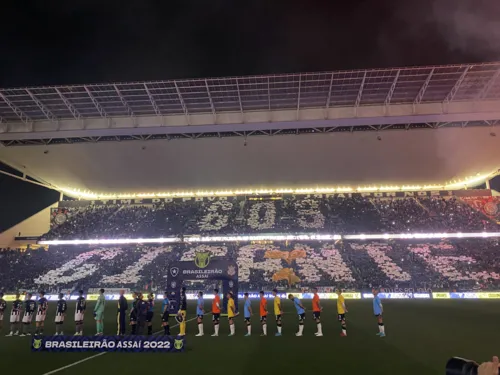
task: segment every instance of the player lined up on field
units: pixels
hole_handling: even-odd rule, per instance
[[[47,314],[48,302],[43,291],[35,302],[32,298],[32,294],[26,294],[26,300],[22,301],[18,292],[12,305],[10,317],[10,332],[6,336],[24,336],[32,334],[32,319],[35,315],[35,335],[40,335],[44,333],[44,324]],[[146,301],[142,293],[133,293],[133,300],[129,315],[129,323],[132,335],[144,335],[147,326],[147,335],[153,334],[153,324],[155,300],[152,293],[148,295]],[[124,291],[120,291],[120,296],[117,303],[117,335],[124,335],[126,331],[126,320],[128,308],[128,303],[124,295]],[[104,289],[101,288],[93,313],[96,324],[96,335],[103,335],[104,329],[104,318],[105,304]],[[76,300],[74,321],[76,328],[75,335],[83,335],[83,323],[87,305],[82,290]],[[56,330],[55,335],[63,335],[63,326],[68,306],[63,294],[61,293],[57,302],[55,318]],[[214,289],[214,295],[211,308],[214,338],[219,335],[220,320],[222,307],[218,289]],[[180,329],[180,336],[186,335],[187,300],[186,290],[183,286],[180,294],[179,309],[176,316]],[[385,328],[383,320],[383,307],[377,290],[373,288],[373,311],[378,323],[379,332],[376,334],[385,338]],[[302,337],[306,315],[306,309],[299,298],[290,293],[287,298],[292,301],[298,317],[298,329],[295,335]],[[273,311],[275,316],[277,331],[274,336],[282,336],[283,316],[282,302],[276,289],[273,289]],[[337,290],[337,306],[338,320],[341,326],[341,337],[347,336],[346,315],[348,311],[341,290]],[[312,302],[312,315],[317,327],[316,336],[323,336],[321,320],[322,308],[318,291],[315,287]],[[227,293],[227,313],[230,332],[229,336],[235,336],[235,319],[238,315],[232,293]],[[263,291],[260,291],[259,312],[261,327],[261,336],[267,336],[267,321],[268,315],[267,300]],[[165,293],[161,309],[161,323],[164,335],[170,335],[169,319],[171,303]],[[245,336],[250,336],[252,332],[251,319],[253,312],[248,293],[244,293],[243,313],[246,330]],[[203,292],[199,292],[196,307],[198,331],[197,336],[204,336],[203,319],[205,315]],[[2,329],[4,314],[7,308],[7,304],[0,292],[0,330]]]
[[[45,297],[45,292],[40,292],[38,300],[32,299],[33,295],[31,293],[27,293],[23,302],[21,295],[17,293],[11,307],[10,322],[10,332],[5,336],[29,336],[33,334],[38,335],[44,334],[44,324],[47,316],[48,306],[48,301]],[[57,300],[54,323],[56,327],[55,331],[55,335],[63,335],[63,326],[68,308],[67,302],[64,298],[64,294],[60,293]],[[76,300],[74,320],[76,329],[75,335],[82,335],[84,316],[86,309],[86,302],[82,290]],[[104,293],[104,289],[101,289],[94,311],[94,315],[97,325],[97,335],[103,335],[103,319],[105,302]],[[3,298],[4,294],[0,292],[0,331],[3,327],[3,322],[7,304]],[[32,333],[32,322],[34,316],[35,318],[35,331]]]

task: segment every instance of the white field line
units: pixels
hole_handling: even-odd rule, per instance
[[[91,356],[78,361],[74,362],[62,367],[56,369],[45,373],[41,375],[49,375],[57,373],[66,369],[70,368],[87,361],[98,357],[106,354],[109,352],[101,352],[99,353]],[[196,317],[186,321],[186,324],[187,323],[196,319],[198,318]],[[163,332],[163,330],[161,330],[154,333],[155,335],[159,333]],[[179,326],[179,324],[175,325],[170,327],[173,328]]]

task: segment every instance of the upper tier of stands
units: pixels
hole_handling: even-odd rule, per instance
[[[354,234],[358,233],[459,232],[497,231],[499,226],[496,222],[460,198],[434,196],[428,197],[377,198],[359,195],[343,197],[322,195],[284,196],[273,199],[235,197],[206,199],[172,200],[145,205],[129,204],[91,204],[56,209],[53,214],[51,229],[43,238],[48,240],[59,239],[149,238],[201,234],[306,233]]]

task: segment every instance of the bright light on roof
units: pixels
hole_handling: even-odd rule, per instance
[[[39,241],[39,244],[44,245],[101,245],[134,244],[153,244],[170,243],[174,243],[181,242],[180,238],[173,237],[168,238],[151,238],[143,239],[145,238],[129,239],[102,239],[80,240],[55,240]]]
[[[343,239],[348,240],[373,240],[406,239],[434,239],[457,238],[489,238],[500,237],[500,232],[479,232],[475,233],[414,233],[392,234],[365,234],[349,235],[319,234],[285,235],[268,234],[254,235],[212,236],[187,236],[182,239],[178,237],[160,238],[152,238],[146,239],[142,238],[132,239],[103,239],[81,240],[55,240],[39,241],[39,245],[90,245],[145,244],[182,243],[199,243],[222,242],[237,242],[270,241],[282,242],[291,241],[334,241]]]
[[[478,175],[462,180],[449,184],[445,185],[446,190],[453,189],[460,189],[468,187],[477,185],[482,183],[491,175],[479,175],[478,173]]]
[[[209,190],[171,192],[160,192],[162,193],[145,192],[129,194],[102,194],[89,191],[82,191],[78,189],[64,188],[58,188],[65,194],[72,197],[89,200],[139,199],[144,198],[182,198],[203,197],[226,196],[251,195],[293,194],[337,194],[357,192],[362,193],[385,192],[405,192],[428,191],[453,190],[462,189],[479,185],[488,179],[496,175],[498,171],[492,172],[494,173],[473,176],[469,178],[440,185],[424,185],[380,186],[373,185],[353,187],[345,186],[332,187],[296,188],[254,189],[248,189],[238,190],[226,189],[214,191]]]
[[[351,240],[369,240],[392,239],[434,239],[457,238],[489,238],[500,237],[500,232],[477,232],[475,233],[413,233],[391,234],[374,234],[346,235],[342,236],[342,239]]]

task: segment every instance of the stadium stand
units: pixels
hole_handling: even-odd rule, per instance
[[[249,243],[241,242],[200,244],[176,243],[165,245],[125,245],[93,246],[71,245],[52,246],[48,249],[6,250],[0,252],[0,274],[4,275],[0,289],[5,291],[28,290],[35,291],[43,289],[52,292],[100,287],[163,290],[167,282],[166,270],[170,262],[178,260],[193,260],[196,252],[210,252],[212,256],[236,259],[239,266],[240,290],[254,291],[276,287],[301,289],[314,285],[329,288],[341,287],[352,290],[368,290],[374,286],[388,289],[437,290],[492,290],[500,286],[500,260],[496,255],[499,246],[497,238],[458,239],[361,241],[313,242],[302,241]],[[153,238],[174,236],[259,234],[272,233],[306,234],[429,233],[498,231],[498,222],[477,202],[490,202],[492,198],[462,198],[454,196],[376,196],[372,194],[318,195],[245,196],[146,200],[138,204],[133,201],[78,201],[60,202],[59,206],[52,209],[50,231],[42,237],[48,240]],[[195,287],[208,290],[213,286],[197,282]]]
[[[498,224],[466,203],[456,198],[413,197],[399,198],[373,198],[360,196],[344,197],[329,197],[325,195],[313,196],[283,196],[278,199],[252,200],[242,197],[217,198],[206,200],[175,200],[146,205],[89,205],[85,207],[74,207],[54,217],[52,229],[43,238],[48,239],[144,238],[178,235],[204,234],[271,233],[333,233],[337,234],[372,233],[435,232],[441,231],[448,232],[494,230],[498,229]]]
[[[387,288],[491,290],[499,285],[498,237],[500,217],[500,200],[491,191],[489,181],[500,174],[498,138],[491,128],[498,122],[498,63],[305,74],[167,81],[138,83],[82,85],[1,90],[11,104],[0,108],[4,127],[0,142],[0,159],[20,173],[16,177],[60,192],[60,201],[51,208],[50,228],[23,235],[45,240],[135,239],[135,245],[54,245],[47,250],[1,251],[2,291],[37,290],[55,291],[107,287],[164,290],[168,276],[165,271],[171,261],[191,259],[197,251],[209,251],[215,256],[236,259],[239,269],[240,290],[253,291],[275,287],[306,288],[313,285],[362,291],[378,285]],[[190,236],[245,235],[255,234],[318,234],[341,235],[342,241],[206,242],[210,245],[186,241]],[[494,232],[491,238],[398,240],[408,234],[472,232],[477,238],[483,231]],[[355,234],[401,235],[379,241],[348,238]],[[170,244],[142,244],[142,239],[159,239],[176,239]],[[13,234],[4,243],[13,243],[17,236]],[[196,139],[196,147],[185,146]],[[52,103],[48,112],[43,103]]]
[[[215,257],[226,257],[236,259],[239,266],[240,290],[256,291],[261,289],[270,290],[274,287],[301,288],[310,286],[339,287],[351,290],[368,290],[374,286],[395,289],[432,290],[491,290],[500,287],[500,260],[497,255],[499,247],[498,240],[478,239],[408,243],[404,241],[374,242],[358,242],[340,241],[335,244],[318,242],[310,243],[293,242],[286,244],[242,244],[178,245],[157,247],[135,246],[89,247],[59,246],[48,249],[29,250],[22,252],[14,250],[0,252],[0,273],[4,276],[1,287],[5,291],[28,290],[34,291],[43,290],[54,292],[96,287],[148,289],[162,291],[166,284],[168,264],[175,260],[193,260],[196,252],[207,251]],[[198,285],[197,288],[210,290],[211,285]]]

